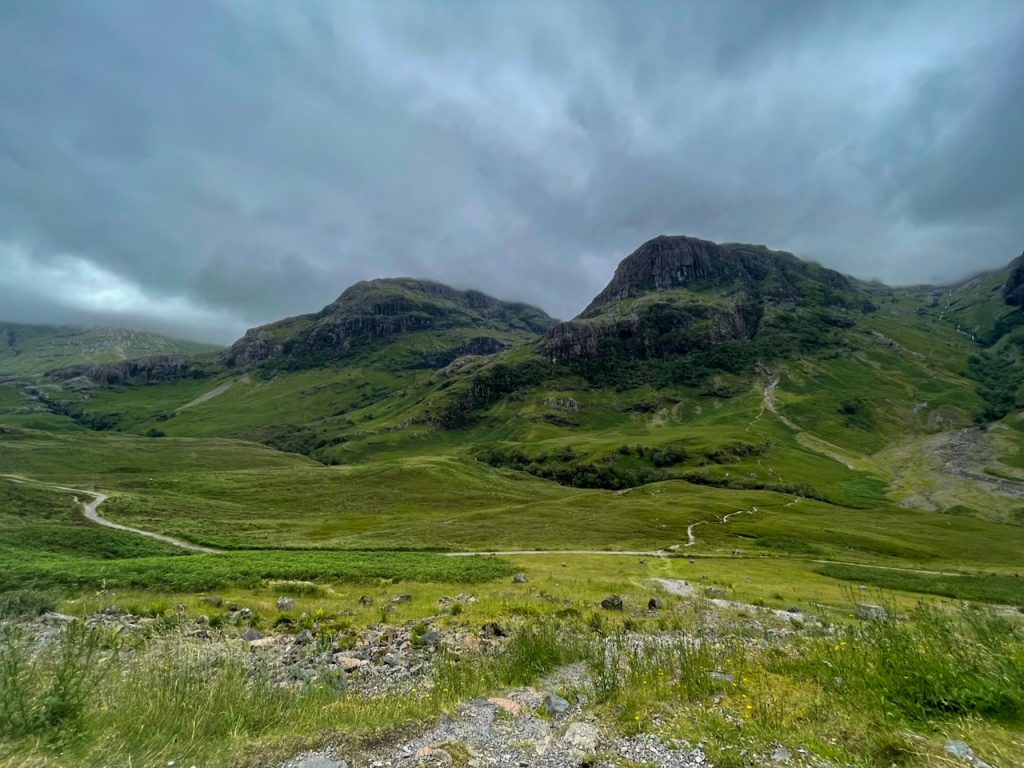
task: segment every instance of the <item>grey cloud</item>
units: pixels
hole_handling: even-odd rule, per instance
[[[533,2],[473,4],[202,1],[137,3],[15,0],[0,5],[0,245],[19,249],[43,275],[69,254],[91,264],[133,297],[111,311],[53,296],[40,279],[0,277],[0,316],[16,319],[123,321],[226,341],[246,326],[321,307],[357,279],[404,274],[434,278],[539,305],[563,318],[580,310],[606,281],[617,261],[645,239],[663,231],[767,243],[855,274],[900,282],[950,278],[1010,260],[1024,241],[1024,93],[1024,7],[1012,2],[781,2],[661,3]]]

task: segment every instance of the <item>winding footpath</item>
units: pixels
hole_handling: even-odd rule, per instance
[[[0,478],[16,483],[34,485],[72,494],[76,502],[82,505],[83,514],[89,521],[101,526],[142,536],[193,552],[212,554],[219,554],[223,551],[187,542],[177,538],[116,523],[104,518],[99,512],[99,507],[110,497],[102,493],[66,487],[11,474],[0,474]],[[82,501],[80,496],[92,497],[92,501]]]
[[[81,504],[84,517],[93,523],[101,526],[142,536],[193,552],[209,554],[223,554],[223,550],[202,546],[177,538],[116,523],[104,518],[99,512],[99,508],[110,496],[99,492],[71,488],[13,474],[0,473],[0,478],[17,484],[34,485],[71,494],[77,503]],[[449,557],[498,556],[526,556],[581,555],[667,558],[677,554],[679,546],[672,546],[659,550],[505,550],[448,552],[443,555]],[[872,564],[829,559],[787,558],[820,564],[838,564],[940,576],[963,576],[962,572],[918,569],[907,567]],[[751,514],[759,510],[755,507],[750,510],[740,510],[726,515],[718,521],[723,524],[736,515]],[[714,521],[704,520],[693,524],[688,528],[689,546],[697,542],[691,530],[698,525]],[[726,557],[718,554],[689,555],[689,556],[712,559]],[[765,559],[757,556],[732,554],[733,558],[754,559]],[[91,501],[82,501],[80,496],[91,497]]]

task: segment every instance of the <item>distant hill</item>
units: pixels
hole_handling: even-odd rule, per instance
[[[473,354],[493,354],[534,338],[554,326],[556,321],[541,310],[526,304],[502,301],[476,291],[460,291],[437,282],[407,278],[390,278],[359,282],[345,290],[338,299],[316,313],[290,318],[250,330],[225,354],[225,360],[231,367],[244,367],[267,362],[290,369],[307,368],[338,360],[413,334],[429,332],[432,338],[423,347],[421,360],[405,360],[409,367],[437,368],[448,364],[458,357]]]
[[[213,345],[176,339],[154,333],[117,328],[99,327],[84,328],[80,327],[6,323],[0,321],[0,375],[15,376],[36,376],[55,368],[73,365],[115,362],[159,355],[182,355],[208,352],[218,348]]]

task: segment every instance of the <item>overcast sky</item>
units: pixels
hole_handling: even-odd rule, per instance
[[[1024,2],[971,0],[670,2],[337,2],[170,0],[3,0],[0,4],[0,320],[125,324],[227,343],[252,325],[319,308],[356,280],[382,276],[423,276],[538,305],[558,317],[572,317],[606,284],[617,262],[647,238],[663,233],[769,244],[861,277],[900,283],[949,280],[1006,263],[1024,249]]]

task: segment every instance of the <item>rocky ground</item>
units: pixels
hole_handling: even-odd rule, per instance
[[[587,699],[594,683],[587,665],[580,663],[562,667],[532,686],[494,692],[493,696],[463,702],[450,713],[414,732],[407,732],[371,745],[335,745],[308,752],[280,764],[278,768],[425,768],[429,766],[541,768],[592,766],[596,768],[699,768],[710,764],[702,745],[666,740],[653,733],[624,735],[596,719]],[[267,634],[251,626],[252,610],[210,599],[211,608],[221,620],[178,614],[156,618],[133,615],[112,606],[86,617],[84,623],[123,637],[164,637],[169,632],[189,647],[243,653],[254,674],[285,686],[324,682],[356,696],[426,695],[434,685],[435,655],[470,662],[481,654],[499,653],[517,628],[490,622],[479,627],[450,626],[451,607],[475,598],[458,595],[439,599],[436,615],[407,626],[380,624],[357,631],[330,631],[302,614],[296,625],[282,625]],[[607,639],[609,655],[615,644],[634,652],[660,645],[716,643],[725,637],[738,638],[751,650],[780,643],[797,631],[830,631],[813,617],[712,598],[706,601],[698,637],[682,629],[652,633],[632,633]],[[783,766],[821,768],[827,765],[795,744],[776,743],[769,751],[740,752],[749,766]],[[31,629],[43,644],[76,618],[48,612],[32,622]],[[974,755],[966,744],[951,741],[948,750],[953,763],[992,768]],[[675,580],[660,583],[669,594],[693,596],[694,585]],[[885,608],[864,604],[857,609],[863,621],[886,620]],[[606,610],[621,611],[621,600],[610,594],[602,603]],[[713,671],[708,676],[724,684],[732,683],[731,675]],[[660,600],[652,597],[647,611],[656,615],[663,610]],[[295,610],[295,600],[283,597],[278,608]]]
[[[444,718],[420,736],[404,742],[354,754],[343,754],[334,749],[307,753],[283,764],[281,768],[377,768],[466,765],[472,768],[491,766],[531,768],[562,768],[585,765],[600,768],[627,765],[654,765],[666,768],[698,768],[709,764],[703,751],[684,742],[667,744],[652,734],[615,738],[609,737],[600,725],[587,719],[578,705],[532,689],[519,689],[499,698],[469,701],[454,716]]]

